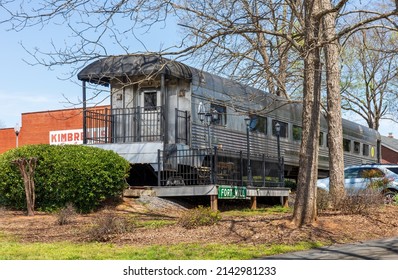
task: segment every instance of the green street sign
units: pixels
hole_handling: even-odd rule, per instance
[[[226,186],[219,186],[218,189],[218,198],[221,199],[245,199],[247,195],[247,191],[246,187]]]

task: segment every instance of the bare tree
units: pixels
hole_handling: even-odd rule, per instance
[[[337,206],[344,195],[344,179],[343,175],[344,165],[342,143],[342,136],[341,111],[340,107],[341,103],[340,88],[340,67],[339,62],[340,50],[339,39],[350,36],[363,28],[376,28],[370,24],[378,26],[382,23],[383,29],[397,28],[393,23],[392,27],[386,24],[392,17],[396,17],[397,13],[396,8],[389,12],[386,6],[378,7],[371,11],[361,10],[353,5],[349,5],[347,0],[342,0],[333,5],[331,1],[327,0],[321,0],[320,11],[316,16],[321,16],[323,42],[321,42],[324,50],[326,73],[326,80],[327,102],[326,113],[328,124],[329,163],[330,177],[330,191],[333,203]],[[355,19],[348,24],[343,24],[340,22],[347,22],[347,18],[355,14]],[[311,2],[316,6],[315,1]]]
[[[194,62],[198,61],[201,68],[206,66],[209,71],[235,79],[245,84],[264,89],[270,93],[288,98],[294,93],[301,88],[302,75],[301,70],[302,66],[297,51],[292,51],[292,43],[296,37],[301,39],[302,35],[295,25],[296,17],[285,0],[272,1],[268,0],[240,0],[234,1],[216,0],[186,1],[182,0],[170,1],[157,0],[147,1],[142,0],[132,1],[95,2],[82,0],[66,1],[53,0],[36,3],[24,2],[19,6],[9,5],[15,1],[11,0],[2,5],[3,9],[9,17],[3,16],[5,24],[12,24],[12,29],[18,30],[33,26],[45,26],[54,22],[70,26],[70,43],[62,48],[52,44],[53,48],[46,51],[28,49],[36,63],[51,67],[62,65],[78,65],[70,76],[75,76],[76,72],[89,61],[108,55],[110,47],[109,40],[118,52],[127,54],[131,53],[129,41],[132,37],[139,41],[139,32],[143,33],[162,24],[167,24],[169,18],[176,20],[183,36],[178,46],[168,46],[154,52],[182,59],[195,56]]]
[[[195,49],[194,57],[199,58],[201,66],[206,65],[210,71],[228,76],[242,83],[264,89],[272,94],[289,98],[299,86],[302,80],[302,76],[299,70],[302,66],[297,50],[293,50],[295,42],[293,38],[302,36],[295,26],[296,16],[286,1],[271,1],[267,0],[257,1],[240,0],[236,1],[226,1],[202,0],[176,5],[181,20],[180,25],[184,28],[183,32],[187,35],[189,46],[201,46]]]
[[[303,45],[302,56],[304,58],[303,107],[303,114],[302,118],[303,126],[303,133],[299,160],[300,168],[298,178],[298,184],[293,216],[293,222],[299,226],[312,223],[317,219],[316,198],[316,189],[315,187],[318,174],[318,158],[319,146],[318,137],[320,130],[320,114],[321,80],[321,48],[319,42],[321,35],[319,14],[320,10],[319,1],[304,1],[304,14],[303,14],[305,33],[305,40]]]
[[[14,164],[16,164],[20,172],[24,182],[25,194],[26,195],[27,211],[28,216],[34,216],[35,200],[36,196],[35,194],[35,190],[34,175],[37,163],[37,158],[32,157],[34,158],[20,158],[13,161]]]
[[[338,6],[332,6],[330,0],[321,0],[322,10],[326,12],[322,19],[324,50],[326,73],[327,107],[328,135],[329,159],[330,192],[334,206],[337,206],[345,195],[344,182],[344,156],[342,146],[343,133],[342,128],[341,104],[340,85],[340,66],[339,61],[340,45],[338,40],[336,26],[338,13],[343,6],[348,1],[341,1]]]
[[[342,92],[342,105],[343,109],[354,113],[365,121],[369,128],[378,130],[382,119],[393,119],[397,115],[396,110],[397,108],[396,103],[398,83],[398,76],[396,72],[398,65],[398,56],[396,52],[397,46],[396,40],[398,32],[379,28],[361,30],[346,40],[343,56],[344,88]]]

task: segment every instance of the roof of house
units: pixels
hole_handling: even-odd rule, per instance
[[[392,150],[396,152],[398,152],[398,139],[393,138],[391,137],[381,136],[381,142],[382,146],[383,146]]]

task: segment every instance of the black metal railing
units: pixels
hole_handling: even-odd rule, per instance
[[[163,141],[164,137],[163,124],[164,126],[163,110],[162,106],[147,108],[139,107],[116,109],[110,109],[106,108],[98,109],[91,109],[86,111],[86,117],[84,121],[86,122],[86,143],[91,144],[116,143],[148,142]],[[176,109],[175,114],[175,139],[177,143],[189,144],[190,120],[190,116],[187,111],[181,111]]]
[[[284,172],[283,157],[279,163],[278,158],[264,155],[258,156],[251,156],[250,163],[250,169],[248,165],[247,155],[242,152],[225,151],[214,148],[214,150],[206,149],[190,149],[170,152],[158,151],[158,186],[186,185],[204,185],[211,184],[241,186],[265,187],[278,186],[284,186]]]
[[[87,143],[113,143],[136,142],[144,142],[163,141],[163,133],[162,106],[158,107],[145,108],[140,107],[117,109],[94,109],[86,111],[86,135]]]
[[[86,143],[91,144],[107,143],[112,142],[111,136],[112,124],[110,112],[110,109],[106,108],[101,109],[91,109],[86,112],[86,127]]]

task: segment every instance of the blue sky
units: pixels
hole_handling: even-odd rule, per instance
[[[37,66],[30,66],[22,60],[32,60],[20,44],[21,41],[28,44],[35,42],[41,42],[48,39],[45,33],[35,32],[34,36],[28,32],[20,32],[18,33],[5,31],[3,26],[1,26],[0,35],[2,39],[0,59],[2,65],[1,69],[0,100],[0,123],[6,127],[13,127],[17,121],[20,123],[20,113],[27,112],[64,108],[62,94],[69,96],[78,95],[80,91],[78,86],[68,81],[62,81],[57,78],[61,72],[59,71],[51,71],[43,67]]]
[[[47,27],[43,30],[35,29],[29,29],[21,32],[7,31],[5,26],[0,26],[1,45],[0,60],[2,66],[0,72],[1,81],[0,86],[0,127],[14,127],[16,123],[21,124],[21,113],[52,110],[58,109],[73,108],[72,104],[68,103],[65,97],[72,101],[77,103],[82,96],[80,83],[75,76],[72,80],[63,80],[70,71],[69,66],[59,67],[51,70],[39,65],[34,66],[27,64],[24,60],[34,62],[32,58],[21,45],[22,42],[29,50],[34,50],[35,46],[48,51],[52,39],[62,44],[63,40],[68,40],[68,31],[61,26],[55,26]],[[148,49],[154,51],[158,50],[163,46],[170,45],[179,39],[175,26],[166,30],[160,27],[154,29],[148,34],[140,36],[140,40],[144,42]],[[395,137],[398,138],[398,125],[392,122],[384,121],[379,131],[383,135],[388,135],[389,132],[393,132]],[[144,50],[143,46],[137,41],[131,43],[132,47],[131,52]],[[350,117],[351,120],[361,122],[360,118]],[[116,52],[112,54],[120,54]]]
[[[29,65],[29,63],[35,63],[34,58],[22,47],[21,43],[30,51],[34,51],[37,46],[43,51],[47,51],[51,49],[51,41],[53,40],[61,44],[69,39],[68,37],[69,31],[65,28],[57,25],[44,27],[43,31],[37,28],[28,29],[20,32],[11,31],[7,31],[5,26],[0,25],[1,46],[0,59],[2,66],[0,72],[1,81],[0,86],[0,127],[14,127],[16,123],[21,124],[21,113],[70,108],[74,107],[73,103],[79,103],[82,95],[81,84],[75,76],[70,80],[65,80],[68,76],[71,69],[68,65],[51,69],[49,69],[41,65]],[[140,35],[140,38],[149,50],[158,50],[165,44],[172,44],[174,38],[178,38],[175,29],[166,31],[160,27],[144,35]],[[145,51],[143,46],[138,40],[131,43],[131,52]],[[121,54],[116,51],[108,50],[110,54]]]

